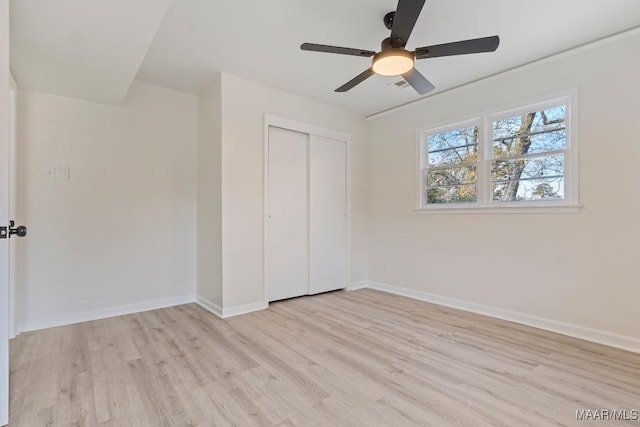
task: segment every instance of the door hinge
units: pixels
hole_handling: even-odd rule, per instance
[[[27,229],[25,226],[21,226],[15,227],[15,221],[11,220],[9,226],[9,227],[4,226],[0,227],[0,239],[4,239],[11,238],[11,236],[15,235],[18,237],[23,237],[27,235]]]

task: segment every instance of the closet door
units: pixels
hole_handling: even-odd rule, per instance
[[[308,294],[308,226],[307,167],[309,135],[301,133],[269,126],[268,143],[267,215],[265,233],[265,283],[268,302]]]
[[[309,294],[314,294],[346,287],[346,142],[334,140],[311,135],[310,139],[309,176]]]

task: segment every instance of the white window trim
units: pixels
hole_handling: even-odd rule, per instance
[[[415,212],[419,214],[451,214],[522,213],[526,214],[537,213],[578,213],[582,207],[579,203],[579,164],[578,119],[577,115],[578,93],[577,88],[549,95],[505,108],[488,110],[472,117],[447,123],[423,127],[417,130],[416,158],[417,172],[417,204]],[[492,160],[491,124],[494,119],[512,116],[555,106],[563,103],[567,106],[566,116],[569,122],[566,128],[567,140],[565,164],[565,198],[561,200],[536,200],[512,202],[493,202],[487,189],[490,164]],[[424,200],[424,186],[422,169],[425,153],[423,149],[423,134],[436,134],[453,129],[472,126],[478,124],[480,137],[477,168],[478,172],[476,183],[478,202],[425,205]]]

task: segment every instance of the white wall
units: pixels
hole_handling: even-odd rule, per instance
[[[197,295],[216,305],[218,309],[222,309],[222,225],[221,148],[222,144],[221,135],[222,124],[221,97],[221,76],[218,72],[214,77],[212,84],[198,96],[198,136],[197,159],[197,203],[198,207],[197,220]]]
[[[365,121],[362,116],[251,82],[228,74],[222,74],[222,156],[223,274],[224,290],[223,301],[225,309],[264,301],[263,288],[263,240],[264,114],[272,115],[351,134],[352,138],[351,152],[352,192],[351,280],[355,282],[366,279],[366,225],[364,148],[365,144]]]
[[[640,78],[640,36],[636,35],[613,43],[536,64],[429,98],[420,103],[370,120],[368,124],[369,217],[368,278],[374,281],[599,330],[640,339],[640,291],[637,268],[640,251],[640,200],[634,190],[640,156],[638,137]],[[574,87],[579,89],[580,199],[584,207],[579,214],[416,215],[413,210],[416,204],[416,128],[459,119],[487,110],[510,105]]]
[[[28,329],[45,326],[82,312],[91,312],[120,306],[195,294],[197,98],[193,95],[135,81],[124,104],[116,107],[47,94],[20,90],[18,102],[18,153],[19,187],[18,216],[29,226],[29,236],[18,243],[18,282],[17,307],[18,322]],[[70,180],[50,180],[47,176],[48,167],[70,166]]]

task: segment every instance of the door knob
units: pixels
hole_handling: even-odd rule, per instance
[[[15,221],[11,220],[8,228],[4,226],[0,227],[0,239],[11,238],[11,236],[15,235],[18,237],[23,237],[27,235],[27,227],[21,226],[15,227]]]

